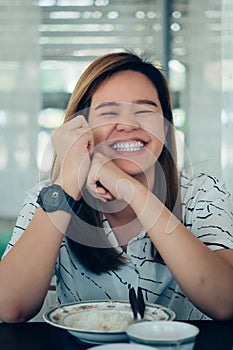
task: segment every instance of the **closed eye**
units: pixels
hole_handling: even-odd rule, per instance
[[[153,110],[150,110],[146,109],[148,110],[140,110],[135,112],[135,114],[142,114],[155,113]]]
[[[119,113],[114,111],[104,111],[106,112],[101,112],[101,113],[97,115],[102,116],[106,116],[110,115],[111,116],[115,116],[119,115]]]

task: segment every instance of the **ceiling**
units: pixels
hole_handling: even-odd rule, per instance
[[[40,41],[44,60],[56,59],[63,60],[81,60],[88,61],[106,52],[106,50],[121,50],[127,48],[140,51],[159,52],[159,58],[163,60],[163,49],[162,45],[163,39],[163,1],[159,0],[149,1],[130,1],[98,0],[94,1],[86,0],[77,1],[61,0],[51,2],[53,6],[48,6],[49,1],[38,1],[41,8]]]
[[[221,2],[217,0],[204,0],[199,2],[192,0],[149,0],[145,1],[133,0],[126,1],[106,0],[38,0],[37,4],[41,7],[41,22],[39,29],[43,60],[58,60],[69,61],[76,60],[89,61],[109,50],[133,49],[139,52],[144,52],[151,58],[156,59],[165,64],[171,57],[186,62],[189,55],[189,47],[191,39],[195,37],[200,24],[209,32],[209,42],[219,50],[221,29]]]

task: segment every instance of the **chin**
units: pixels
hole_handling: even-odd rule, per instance
[[[114,163],[123,171],[128,174],[132,176],[135,176],[145,174],[148,168],[148,166],[137,164],[135,162],[127,160],[119,159],[115,160],[114,159]]]

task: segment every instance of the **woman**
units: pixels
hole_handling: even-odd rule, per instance
[[[83,74],[73,92],[67,110],[64,124],[52,133],[52,138],[56,154],[50,183],[43,184],[32,191],[26,201],[20,214],[11,240],[0,266],[0,319],[9,322],[21,322],[29,319],[37,313],[42,304],[55,268],[57,279],[57,295],[59,303],[96,299],[127,299],[130,286],[141,286],[146,301],[161,304],[171,308],[177,313],[177,319],[195,319],[206,318],[229,319],[233,317],[233,261],[232,216],[230,208],[229,194],[217,179],[203,174],[189,175],[182,173],[179,178],[176,166],[176,155],[170,98],[166,81],[161,72],[150,63],[131,53],[122,52],[109,54],[95,60]]]

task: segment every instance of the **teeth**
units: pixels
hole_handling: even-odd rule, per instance
[[[144,147],[144,143],[140,141],[136,142],[118,142],[114,144],[111,146],[114,150],[123,151],[137,151],[143,148]]]

